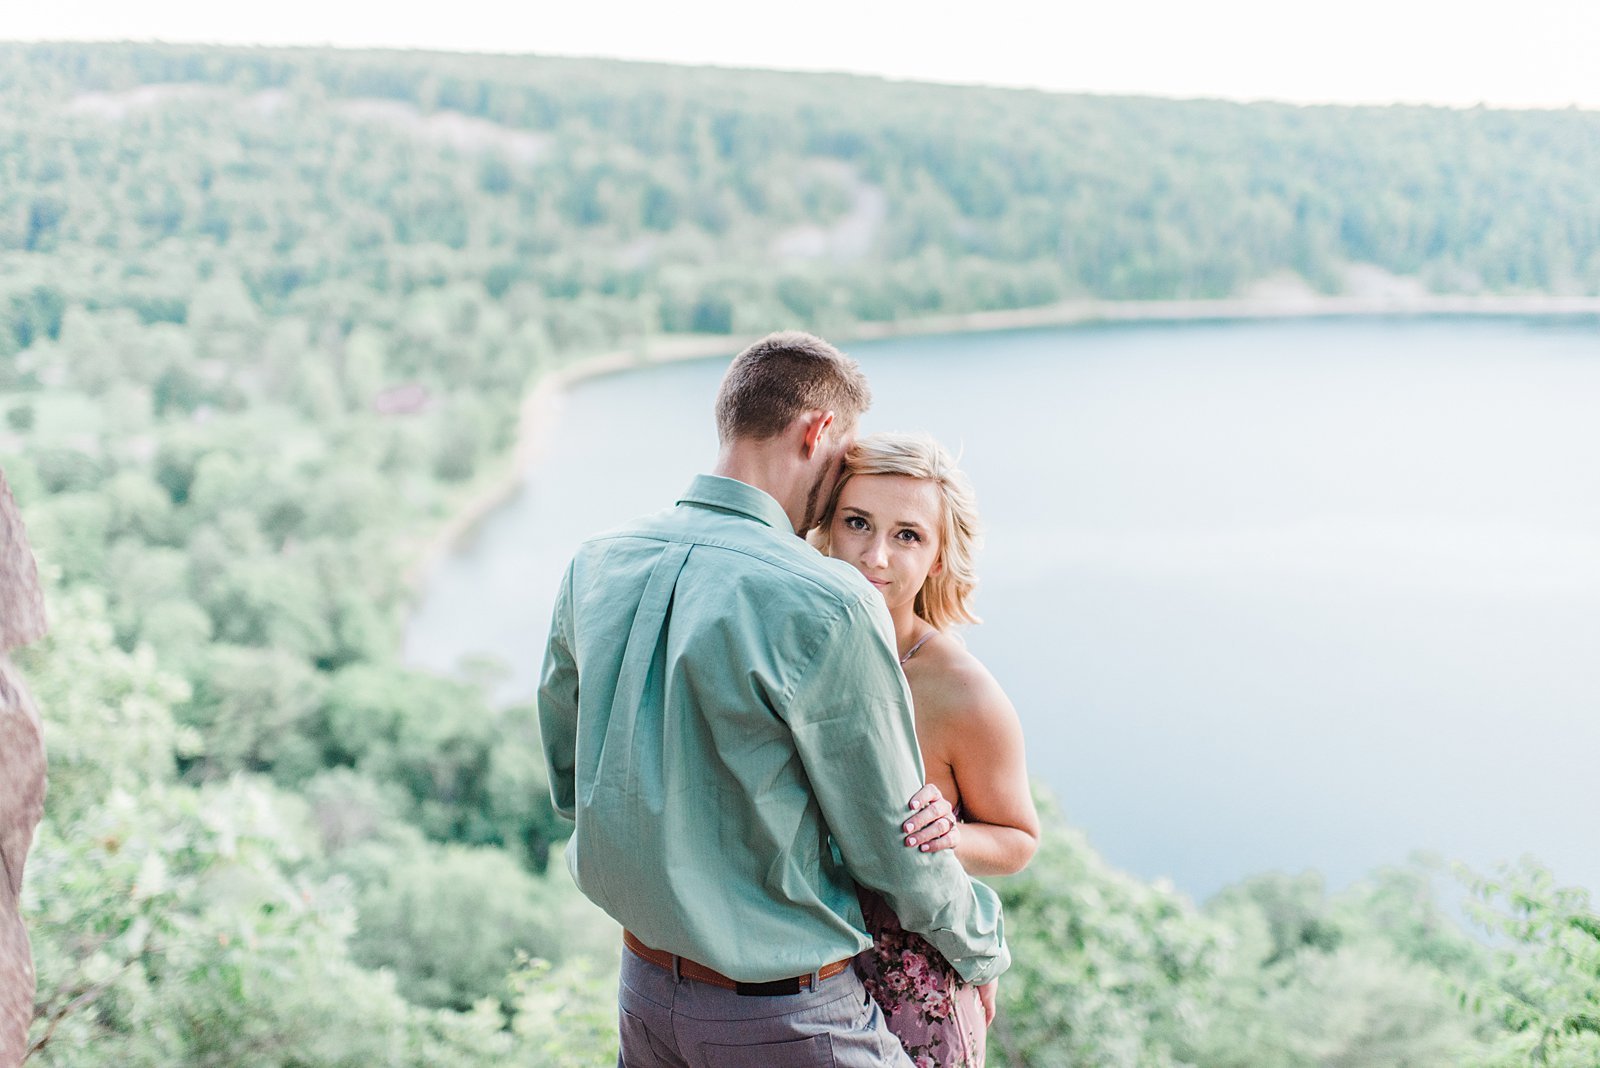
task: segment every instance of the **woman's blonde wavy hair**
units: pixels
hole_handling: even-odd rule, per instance
[[[856,475],[903,475],[935,483],[941,503],[939,561],[943,566],[939,573],[928,576],[913,605],[916,614],[941,632],[959,624],[982,622],[970,607],[977,584],[973,558],[982,541],[976,504],[970,482],[947,451],[930,434],[877,433],[858,440],[846,454],[843,471],[818,526],[810,534],[811,543],[824,553],[831,552],[831,525],[843,487]]]

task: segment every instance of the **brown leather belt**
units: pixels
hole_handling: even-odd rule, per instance
[[[748,983],[737,981],[692,960],[648,947],[629,931],[623,930],[624,945],[640,958],[680,977],[706,983],[734,991],[741,996],[779,996],[796,994],[812,987],[813,974],[809,974],[763,983]],[[840,974],[850,966],[852,958],[847,958],[822,966],[814,975],[819,982]]]

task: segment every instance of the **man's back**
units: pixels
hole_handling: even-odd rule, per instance
[[[744,483],[702,475],[677,508],[587,542],[570,567],[558,599],[539,701],[556,807],[578,823],[567,856],[581,889],[646,943],[704,964],[744,982],[762,982],[803,973],[865,947],[854,879],[885,893],[910,929],[927,934],[969,979],[982,982],[1004,969],[997,904],[989,891],[968,881],[951,855],[904,851],[895,830],[907,799],[922,782],[909,706],[880,597],[853,569],[825,559],[796,537],[777,501]]]

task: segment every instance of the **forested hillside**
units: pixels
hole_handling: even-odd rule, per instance
[[[1097,299],[1220,297],[1290,278],[1332,294],[1362,267],[1451,293],[1600,293],[1600,114],[1325,108],[1081,97],[590,61],[149,46],[0,46],[0,453],[49,580],[53,635],[22,659],[48,723],[52,794],[26,888],[40,977],[35,1064],[69,1066],[610,1065],[617,933],[582,902],[556,862],[565,829],[549,810],[532,709],[491,707],[492,664],[467,683],[414,673],[398,660],[407,568],[455,509],[505,472],[521,398],[542,372],[669,334],[743,334],[796,325],[841,334],[859,323]],[[1017,958],[990,1049],[994,1065],[1591,1065],[1600,1059],[1600,926],[1585,898],[1527,870],[1482,894],[1513,917],[1492,951],[1445,916],[1426,868],[1386,873],[1332,897],[1315,877],[1261,876],[1201,906],[1109,869],[1047,803],[1048,839],[1031,871],[1003,883]]]

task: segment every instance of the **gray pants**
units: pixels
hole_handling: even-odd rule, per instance
[[[898,1040],[887,1028],[883,1014],[865,990],[854,968],[823,981],[817,989],[784,996],[752,997],[689,979],[675,981],[672,973],[623,950],[619,994],[621,1048],[618,1068],[914,1068]]]

